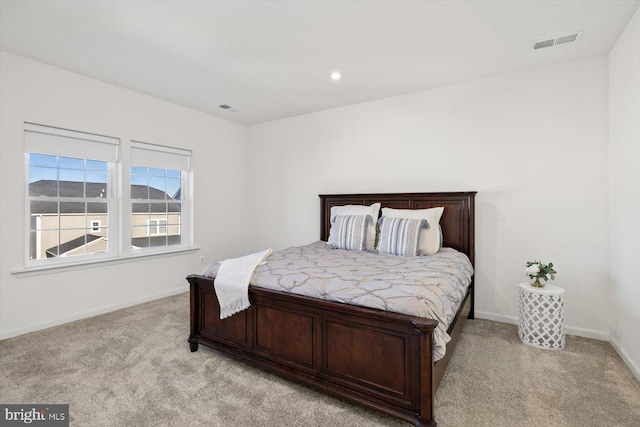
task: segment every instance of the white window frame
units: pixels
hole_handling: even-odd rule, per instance
[[[119,204],[115,194],[118,185],[116,172],[119,152],[120,140],[112,137],[31,123],[24,123],[24,201],[24,261],[25,269],[33,268],[82,264],[88,262],[102,261],[114,258],[117,254],[119,237],[115,226],[118,221]],[[108,251],[104,252],[67,257],[61,256],[49,258],[35,259],[30,259],[30,237],[31,201],[37,201],[67,202],[106,202],[108,206],[107,221],[109,225],[107,233]],[[102,161],[106,161],[108,165],[107,172],[107,194],[100,198],[48,196],[30,196],[29,189],[29,153]],[[86,225],[86,212],[84,229],[89,230],[93,228]],[[58,234],[60,229],[58,223]]]

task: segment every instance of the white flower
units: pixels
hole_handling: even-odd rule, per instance
[[[532,264],[531,266],[527,267],[525,271],[526,275],[536,276],[540,272],[540,268],[538,264]]]

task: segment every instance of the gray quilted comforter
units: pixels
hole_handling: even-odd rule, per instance
[[[251,285],[323,299],[438,320],[439,324],[435,333],[435,360],[444,357],[447,343],[450,339],[446,331],[456,312],[470,283],[473,269],[466,255],[449,248],[443,248],[435,255],[416,257],[403,257],[365,252],[333,249],[324,242],[320,241],[305,246],[288,248],[274,253],[268,257],[265,264],[257,267],[251,281]],[[215,276],[217,265],[213,265],[204,270],[203,275]]]

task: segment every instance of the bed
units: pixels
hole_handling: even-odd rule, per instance
[[[223,320],[219,318],[219,307],[211,277],[190,274],[190,334],[188,340],[192,352],[201,344],[210,347],[279,375],[398,418],[418,426],[435,426],[433,400],[466,318],[473,318],[474,285],[472,280],[447,330],[450,339],[444,357],[434,363],[434,334],[438,324],[436,320],[325,300],[254,286],[249,287],[251,308]],[[474,265],[474,192],[448,192],[444,193],[412,193],[320,195],[320,239],[326,241],[329,235],[331,207],[350,204],[369,205],[379,202],[382,206],[400,209],[421,209],[444,206],[445,210],[440,222],[445,246],[464,253]]]

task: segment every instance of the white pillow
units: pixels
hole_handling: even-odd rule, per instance
[[[402,209],[382,208],[382,217],[417,219],[425,219],[428,224],[428,228],[423,228],[420,232],[418,251],[419,255],[431,255],[437,253],[440,247],[440,230],[439,223],[445,207],[438,207],[434,208],[416,210],[410,209]]]
[[[376,226],[379,216],[381,204],[379,203],[375,203],[369,206],[359,205],[354,205],[332,206],[330,214],[330,219],[331,227],[328,242],[330,244],[335,244],[334,240],[335,229],[334,231],[333,220],[336,216],[357,215],[367,215],[371,216],[372,220],[368,225],[367,230],[367,236],[365,242],[365,249],[368,250],[374,249],[376,237]]]

